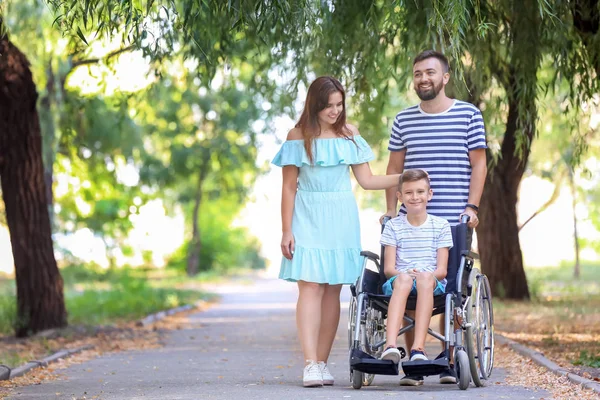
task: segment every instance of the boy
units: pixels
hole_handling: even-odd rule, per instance
[[[404,170],[400,177],[397,194],[398,200],[405,205],[407,213],[392,219],[386,224],[380,243],[385,246],[384,272],[389,279],[383,286],[384,295],[391,295],[388,311],[386,334],[387,340],[382,359],[388,359],[398,363],[401,357],[396,345],[396,339],[402,323],[408,296],[418,293],[415,317],[414,342],[410,352],[410,361],[428,359],[424,349],[427,332],[432,314],[434,296],[445,293],[446,278],[449,250],[453,245],[450,226],[447,220],[428,214],[426,208],[433,195],[428,174],[420,169]]]

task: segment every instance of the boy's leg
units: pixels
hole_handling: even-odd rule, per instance
[[[412,350],[424,351],[426,338],[433,310],[433,296],[434,289],[437,283],[436,278],[430,273],[425,274],[423,273],[418,275],[416,283],[417,293],[417,300],[415,316],[414,342],[413,345]]]
[[[409,330],[404,333],[404,337],[406,346],[406,349],[410,355],[410,351],[413,347],[414,339],[414,329],[410,329],[412,330]],[[415,319],[415,311],[411,310],[410,311],[406,311],[406,314],[412,318]],[[403,320],[403,326],[407,326],[410,322]]]
[[[400,273],[393,282],[393,292],[388,307],[388,313],[386,331],[386,348],[391,347],[396,347],[397,338],[402,322],[408,296],[412,288],[413,280],[408,274]]]

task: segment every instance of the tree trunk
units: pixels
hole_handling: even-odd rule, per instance
[[[518,190],[528,159],[537,121],[537,74],[540,63],[539,13],[537,13],[535,2],[515,2],[512,11],[512,40],[510,44],[510,63],[502,66],[491,65],[491,69],[506,91],[508,103],[508,112],[505,131],[497,164],[493,168],[487,177],[479,214],[478,238],[482,269],[489,279],[493,291],[497,296],[512,299],[529,299],[529,294],[519,239],[516,206],[518,202]]]
[[[528,149],[523,152],[521,160],[515,153],[518,110],[518,105],[514,101],[509,104],[509,111],[502,149],[502,156],[487,177],[479,214],[480,223],[477,229],[479,250],[483,272],[488,276],[494,295],[505,298],[514,299],[529,299],[529,294],[520,245],[516,206],[518,202],[518,191],[529,153]],[[533,132],[528,133],[533,137]]]
[[[15,265],[17,292],[17,318],[16,335],[22,337],[45,329],[65,326],[67,322],[63,293],[63,283],[54,256],[47,202],[47,196],[42,158],[42,145],[39,120],[36,108],[37,94],[27,58],[9,41],[7,36],[1,36],[0,42],[0,178]]]
[[[56,134],[55,118],[52,108],[55,80],[51,62],[48,63],[46,70],[46,94],[40,99],[39,106],[39,114],[42,136],[42,142],[44,170],[44,178],[46,189],[47,207],[48,207],[51,230],[54,231],[53,182],[54,148],[54,143]]]
[[[569,167],[569,183],[571,191],[572,199],[573,225],[574,231],[573,235],[574,241],[575,261],[574,270],[574,277],[579,279],[580,275],[580,249],[578,235],[578,231],[576,211],[576,205],[577,203],[576,198],[577,194],[575,182],[574,172],[572,167]]]
[[[485,186],[485,190],[481,199],[479,216],[480,222],[477,229],[478,247],[483,271],[489,278],[493,294],[499,297],[514,299],[528,299],[529,295],[526,277],[524,269],[519,239],[516,208],[517,200],[517,191],[507,187],[506,182],[518,179],[515,171],[506,171],[497,166],[488,176]]]
[[[188,277],[194,276],[199,272],[201,244],[201,240],[199,224],[199,214],[202,198],[202,187],[205,175],[205,171],[200,171],[198,181],[192,218],[192,237],[188,251],[187,270]]]

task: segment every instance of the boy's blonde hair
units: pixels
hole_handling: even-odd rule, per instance
[[[429,176],[427,172],[421,169],[408,169],[403,172],[399,177],[398,192],[401,192],[403,183],[408,182],[413,182],[421,180],[425,180],[427,182],[428,190],[430,187],[430,181]]]

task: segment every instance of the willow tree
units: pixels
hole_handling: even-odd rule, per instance
[[[43,164],[41,133],[36,101],[38,97],[27,57],[11,42],[0,16],[0,115],[0,178],[8,228],[10,232],[17,284],[17,319],[16,335],[22,336],[45,329],[64,326],[67,322],[67,318],[63,295],[63,283],[54,257]]]
[[[208,77],[236,51],[244,47],[255,49],[256,53],[265,55],[263,65],[289,63],[299,77],[307,77],[310,70],[344,77],[356,102],[372,127],[379,128],[384,137],[381,111],[390,98],[404,91],[410,78],[410,60],[418,51],[433,47],[445,52],[453,61],[457,95],[483,108],[489,131],[499,133],[491,136],[489,158],[493,161],[482,200],[478,235],[483,268],[495,287],[497,294],[516,299],[529,297],[518,236],[517,213],[518,190],[536,134],[540,96],[560,81],[566,81],[570,88],[569,102],[574,108],[598,92],[600,65],[600,6],[598,0],[553,1],[533,0],[474,1],[466,0],[417,2],[400,0],[389,2],[361,0],[217,1],[170,0],[159,5],[150,1],[105,1],[94,6],[89,1],[73,0],[68,2],[49,1],[56,7],[60,27],[82,41],[90,33],[113,36],[120,33],[123,40],[136,42],[157,59],[166,58],[173,49],[200,62],[199,76]],[[544,63],[553,63],[555,73],[549,77],[539,77]]]

